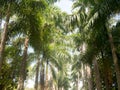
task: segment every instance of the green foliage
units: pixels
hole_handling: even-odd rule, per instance
[[[106,84],[106,82],[104,78],[103,77],[105,76],[109,82],[109,84],[107,85],[112,85],[112,78],[113,78],[110,74],[114,75],[113,74],[113,72],[114,71],[110,72],[109,71],[114,69],[112,65],[114,65],[112,59],[112,54],[110,46],[108,34],[108,30],[107,30],[110,26],[110,32],[112,32],[113,37],[117,55],[119,57],[118,53],[117,53],[119,49],[118,47],[119,43],[119,39],[116,37],[119,37],[117,33],[115,35],[115,32],[119,32],[120,31],[116,28],[117,26],[112,27],[111,20],[111,18],[115,17],[115,14],[117,14],[120,12],[119,9],[119,5],[118,5],[120,2],[116,0],[117,1],[111,0],[106,0],[108,1],[102,0],[74,0],[73,8],[75,9],[75,13],[73,13],[72,18],[74,20],[71,20],[72,24],[71,24],[73,28],[77,28],[78,31],[74,37],[76,43],[76,47],[79,48],[83,48],[83,44],[85,46],[85,50],[77,49],[80,50],[79,58],[78,62],[82,62],[80,63],[78,63],[78,65],[84,63],[85,65],[88,64],[92,67],[91,69],[94,70],[94,65],[92,63],[94,56],[96,56],[100,72],[101,78],[103,82],[102,84],[105,86]],[[73,65],[73,70],[74,72],[74,68],[78,68],[77,64],[74,64]],[[114,87],[108,86],[106,86],[106,88],[112,88]],[[109,74],[109,75],[105,73],[107,70]],[[109,22],[109,26],[105,25]],[[105,62],[107,62],[108,66],[107,66]],[[73,72],[73,76],[74,78],[74,74]],[[94,77],[94,73],[92,73],[93,75]],[[104,69],[105,69],[105,71],[104,73]],[[91,78],[94,79],[94,78],[95,77]],[[87,81],[87,76],[86,79]],[[74,66],[76,65],[76,67]],[[79,68],[78,70],[80,70]],[[116,85],[115,87],[117,87]],[[84,80],[83,81],[84,83]]]
[[[74,0],[73,7],[73,12],[70,16],[60,10],[59,8],[53,6],[52,4],[60,0],[0,0],[0,22],[5,19],[8,7],[10,4],[10,21],[8,25],[8,29],[6,45],[4,55],[4,62],[0,76],[0,89],[5,90],[12,90],[16,88],[18,81],[19,74],[20,68],[20,64],[22,60],[24,41],[25,37],[29,37],[29,45],[28,47],[33,49],[33,52],[30,54],[28,50],[28,56],[25,74],[29,78],[35,77],[35,72],[36,62],[39,57],[40,59],[40,69],[39,74],[45,75],[44,78],[38,77],[42,80],[46,80],[46,71],[50,72],[50,78],[54,80],[48,80],[48,82],[52,83],[59,88],[64,88],[64,90],[68,90],[71,84],[75,85],[71,89],[76,90],[77,88],[77,82],[79,82],[78,78],[83,79],[83,87],[86,88],[88,83],[86,84],[89,78],[86,67],[84,71],[82,71],[87,64],[91,70],[91,78],[94,84],[95,82],[95,75],[93,72],[94,69],[93,60],[95,56],[98,63],[99,69],[103,87],[107,87],[105,80],[109,80],[108,87],[112,89],[117,87],[117,85],[113,86],[111,85],[116,84],[116,77],[114,69],[114,66],[112,58],[112,54],[109,41],[108,33],[108,28],[110,29],[109,31],[112,34],[115,46],[118,59],[120,59],[120,39],[119,41],[120,33],[120,22],[116,21],[116,25],[112,25],[112,20],[115,21],[113,18],[115,15],[120,13],[120,0]],[[46,69],[43,73],[42,69]],[[48,66],[48,70],[47,68],[46,64]],[[83,74],[85,74],[83,78]],[[120,66],[120,60],[119,63]]]

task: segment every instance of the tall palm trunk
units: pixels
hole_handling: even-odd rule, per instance
[[[87,76],[88,84],[88,90],[93,90],[93,86],[92,77],[92,71],[90,65],[86,65]]]
[[[83,82],[84,86],[84,89],[87,90],[88,88],[87,81],[87,77],[86,66],[87,65],[83,64],[83,68],[84,78]]]
[[[94,67],[95,80],[97,90],[102,90],[102,87],[100,78],[100,74],[97,61],[95,57],[93,61]]]
[[[21,66],[19,78],[17,90],[24,90],[24,81],[26,77],[26,68],[27,58],[27,54],[28,46],[29,38],[27,37],[25,38],[24,47],[23,58],[21,64]]]
[[[83,63],[81,63],[82,68],[81,71],[82,76],[83,80],[82,79],[83,86],[81,87],[85,89],[85,71],[84,73],[85,69]]]
[[[46,68],[46,79],[45,86],[45,90],[48,90],[48,61],[47,59]]]
[[[116,53],[116,47],[115,49],[113,38],[111,32],[108,31],[109,40],[112,52],[113,60],[115,68],[116,75],[118,87],[118,90],[120,90],[120,73],[118,63],[118,59]]]
[[[38,58],[36,69],[36,73],[35,82],[35,90],[38,90],[38,82],[39,72],[40,62],[40,58]]]
[[[50,75],[50,89],[48,90],[55,90],[54,87],[52,75]]]
[[[104,67],[103,65],[103,69],[104,75],[103,75],[105,83],[106,89],[106,90],[110,90],[110,87],[108,79],[108,69],[107,68],[109,67],[106,67],[107,63],[103,63]]]
[[[110,68],[108,64],[108,61],[104,59],[104,57],[102,49],[101,48],[101,53],[103,64],[103,70],[104,74],[103,75],[105,83],[106,89],[106,90],[110,90],[110,87],[108,79],[108,68]]]
[[[7,13],[6,18],[4,28],[4,30],[2,34],[1,42],[0,47],[0,73],[1,71],[3,60],[4,55],[5,45],[7,37],[8,27],[10,16],[10,3],[8,6],[7,12],[6,15]]]
[[[0,10],[0,26],[1,26],[2,22],[2,12]],[[1,27],[0,27],[0,28],[1,28]]]
[[[42,65],[40,73],[40,87],[41,89],[39,90],[44,90],[45,87],[44,82],[44,65],[42,63],[41,67]]]
[[[79,90],[79,82],[80,78],[79,80],[80,75],[79,77],[79,73],[78,71],[77,78],[77,90]]]

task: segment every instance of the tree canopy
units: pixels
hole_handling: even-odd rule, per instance
[[[1,0],[0,3],[0,56],[0,90],[120,90],[120,38],[119,40],[120,34],[120,0],[72,0],[73,5],[71,14],[64,12],[53,4],[61,0]],[[27,87],[28,81],[31,80],[35,83],[33,88]]]

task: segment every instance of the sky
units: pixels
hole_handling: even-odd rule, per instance
[[[68,12],[66,13],[71,14],[72,5],[72,1],[70,0],[59,0],[61,1],[54,4],[57,6],[63,11]]]

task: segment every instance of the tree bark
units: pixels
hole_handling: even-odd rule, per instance
[[[106,89],[105,87],[106,90],[111,90],[110,86],[111,88],[111,84],[109,84],[109,82],[108,77],[109,77],[108,73],[110,68],[109,61],[105,60],[104,57],[102,49],[101,48],[101,53],[103,64],[103,76],[104,80]],[[112,78],[111,76],[110,78]]]
[[[92,71],[90,66],[88,65],[86,65],[87,76],[88,84],[88,90],[93,90],[93,86],[92,77]]]
[[[38,90],[38,82],[39,72],[40,62],[40,58],[38,58],[36,69],[36,73],[35,82],[35,90]]]
[[[87,80],[87,75],[86,66],[87,65],[83,64],[83,68],[84,78],[83,83],[84,85],[84,89],[87,90],[88,88],[88,87],[87,83],[88,85]]]
[[[115,49],[113,38],[111,32],[108,31],[109,40],[111,48],[113,59],[114,64],[115,68],[116,75],[118,87],[118,90],[120,90],[120,73],[118,63],[118,59],[116,53],[116,47]]]
[[[108,79],[108,73],[107,68],[109,68],[105,66],[107,65],[104,61],[103,63],[104,67],[103,65],[103,70],[104,74],[103,75],[105,83],[106,90],[110,90],[110,87]]]
[[[26,68],[27,58],[27,54],[28,46],[29,38],[27,37],[25,38],[24,47],[23,58],[21,64],[20,74],[18,84],[17,90],[24,90],[24,81],[26,77]]]
[[[10,16],[10,3],[8,6],[6,18],[4,26],[4,30],[2,34],[0,48],[0,73],[1,71],[1,70],[3,62],[4,55],[5,45],[7,37],[8,27]]]
[[[78,75],[77,80],[77,90],[79,90],[79,79],[80,75],[79,77],[79,71],[78,73],[77,77]]]
[[[45,90],[48,90],[48,61],[47,59],[46,66],[46,79],[45,86]]]
[[[48,90],[55,90],[55,87],[54,87],[52,75],[50,75],[50,89]]]
[[[97,61],[95,57],[93,61],[94,67],[95,80],[97,90],[102,90],[102,87],[100,78],[100,74]]]
[[[2,23],[2,11],[0,11],[0,27]],[[1,30],[1,26],[0,28]]]
[[[44,80],[44,65],[42,63],[41,67],[42,65],[40,73],[40,87],[41,89],[39,90],[44,90],[45,86],[44,83],[45,85]]]

